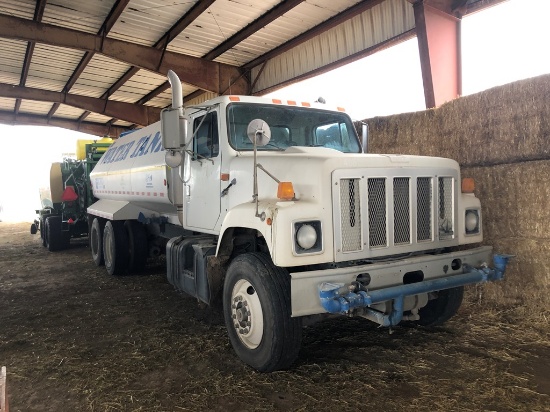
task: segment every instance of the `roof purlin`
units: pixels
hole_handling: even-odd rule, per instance
[[[170,41],[176,37],[186,28],[201,14],[209,8],[216,0],[203,0],[198,2],[183,16],[152,46],[159,49],[166,47]],[[101,97],[105,99],[116,91],[121,87],[133,76],[141,69],[135,66],[131,68],[108,89]],[[79,118],[82,122],[91,112],[86,111]],[[115,120],[111,119],[109,123],[113,123]]]
[[[32,58],[34,52],[35,42],[28,42],[23,66],[20,79],[19,86],[25,86],[29,71]],[[34,21],[40,22],[43,16],[47,0],[38,0],[36,6],[34,14]],[[14,108],[14,113],[16,117],[18,115],[21,103],[21,99],[17,99]]]
[[[126,7],[130,0],[117,0],[101,27],[97,34],[103,36],[107,35],[114,25]],[[86,52],[63,89],[63,92],[68,92],[74,85],[89,63],[92,59],[95,53],[91,52]],[[48,118],[52,117],[60,105],[59,103],[55,103],[50,110],[48,114]]]

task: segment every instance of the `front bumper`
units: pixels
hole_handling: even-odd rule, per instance
[[[472,268],[486,268],[492,260],[492,247],[484,246],[479,248],[434,255],[424,255],[398,260],[334,269],[330,269],[296,273],[291,274],[291,290],[292,316],[296,317],[324,313],[328,312],[322,305],[319,293],[319,285],[324,284],[335,284],[346,285],[357,280],[357,276],[368,274],[371,280],[368,286],[369,292],[384,297],[376,302],[392,299],[393,294],[407,295],[473,283],[477,283],[483,281],[478,270],[472,271]],[[421,271],[424,277],[422,282],[404,285],[403,279],[406,274]],[[365,305],[372,303],[366,300]],[[336,312],[346,312],[338,309]],[[395,289],[401,287],[406,289]],[[457,275],[467,275],[462,277]]]

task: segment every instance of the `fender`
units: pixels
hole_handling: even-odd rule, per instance
[[[323,236],[327,239],[332,239],[332,218],[329,211],[325,210],[316,202],[300,201],[281,202],[278,198],[260,201],[259,206],[259,213],[265,212],[265,221],[255,216],[256,211],[254,202],[240,204],[232,209],[226,214],[221,228],[216,255],[220,252],[225,231],[237,227],[257,230],[264,237],[270,252],[271,257],[274,264],[283,267],[290,267],[321,263],[333,262],[334,258],[332,242],[326,244],[323,253],[307,254],[301,256],[293,255],[291,243],[293,239],[293,222],[308,220],[320,220],[323,225]]]
[[[267,222],[272,222],[275,206],[274,202],[264,202],[259,203],[259,210],[265,212],[266,216],[265,220],[255,217],[256,209],[255,203],[252,202],[239,204],[226,213],[220,231],[216,253],[216,256],[218,256],[224,235],[227,230],[233,228],[246,228],[256,230],[263,236],[269,249],[272,259],[275,263],[275,258],[273,248],[273,239],[274,237],[272,225]]]

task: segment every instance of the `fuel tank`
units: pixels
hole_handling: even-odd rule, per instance
[[[100,199],[124,201],[152,206],[157,205],[178,203],[178,195],[183,189],[177,190],[177,180],[172,186],[171,182],[179,177],[177,169],[170,169],[165,162],[165,151],[162,145],[160,121],[145,128],[134,131],[121,137],[112,144],[95,167],[90,175],[94,196]]]

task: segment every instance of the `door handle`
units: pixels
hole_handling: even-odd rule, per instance
[[[236,184],[236,180],[237,179],[233,178],[230,183],[221,193],[221,197],[223,197],[227,195],[229,190],[232,186]]]

